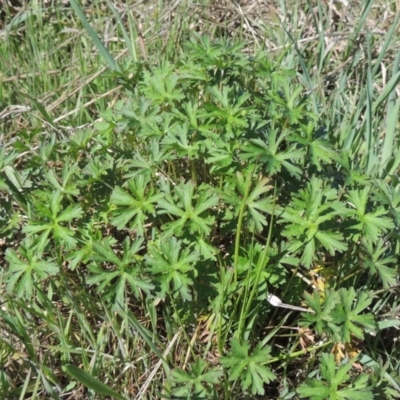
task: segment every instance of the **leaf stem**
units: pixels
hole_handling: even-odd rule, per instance
[[[276,196],[277,188],[277,184],[275,180],[274,196],[273,201],[273,208],[268,233],[267,241],[261,258],[258,263],[257,268],[257,273],[256,278],[254,283],[248,300],[245,307],[242,310],[239,327],[239,338],[243,339],[244,330],[243,325],[250,310],[251,305],[258,289],[259,284],[261,277],[263,271],[265,266],[269,259],[267,255],[272,235],[272,230],[274,217]]]
[[[251,183],[251,178],[246,187],[241,206],[239,214],[238,221],[236,229],[235,246],[234,261],[234,282],[236,283],[237,282],[239,263],[239,258],[240,240],[241,234],[244,215],[246,208],[248,196],[250,191]]]
[[[304,349],[291,353],[272,358],[267,361],[266,361],[262,364],[265,365],[273,363],[279,361],[287,360],[293,358],[306,354],[310,352],[315,351],[328,346],[333,343],[333,339],[328,341],[322,344]]]

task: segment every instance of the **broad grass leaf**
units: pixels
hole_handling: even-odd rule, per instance
[[[126,398],[109,387],[97,379],[87,372],[71,364],[67,364],[62,367],[64,371],[86,387],[92,390],[96,393],[120,400],[126,400]]]

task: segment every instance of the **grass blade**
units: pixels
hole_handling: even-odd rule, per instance
[[[129,52],[131,58],[135,63],[139,60],[137,60],[137,55],[135,45],[135,41],[131,40],[129,36],[127,31],[124,26],[120,16],[118,12],[115,8],[110,0],[106,0],[108,5],[113,13],[115,17],[118,22],[119,27],[121,28],[122,34],[124,38],[126,46]],[[130,23],[132,22],[130,17],[129,19]]]
[[[110,396],[117,399],[121,400],[125,400],[125,397],[121,395],[113,390],[108,386],[98,380],[85,371],[71,364],[66,364],[68,365],[63,366],[63,370],[70,375],[75,379],[86,387],[90,389],[99,394]]]
[[[70,3],[79,19],[80,19],[86,30],[90,36],[94,44],[103,58],[105,62],[112,71],[116,71],[121,72],[114,58],[101,41],[98,36],[89,23],[85,15],[75,0],[71,0]]]

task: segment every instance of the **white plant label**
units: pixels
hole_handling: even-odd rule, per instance
[[[294,306],[287,304],[283,303],[277,296],[270,294],[267,297],[269,303],[274,306],[293,310],[298,311],[304,312],[308,312],[315,313],[313,310],[307,309],[302,307]]]

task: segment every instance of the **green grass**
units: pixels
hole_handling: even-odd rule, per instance
[[[250,1],[240,5],[230,2],[99,2],[66,5],[39,2],[24,4],[20,10],[4,9],[0,34],[0,359],[0,397],[10,399],[206,398],[331,399],[394,399],[400,397],[399,310],[399,106],[399,16],[395,2],[381,1],[348,6],[344,3],[278,1],[263,8]],[[309,310],[302,312],[275,306],[271,293],[286,303]]]

